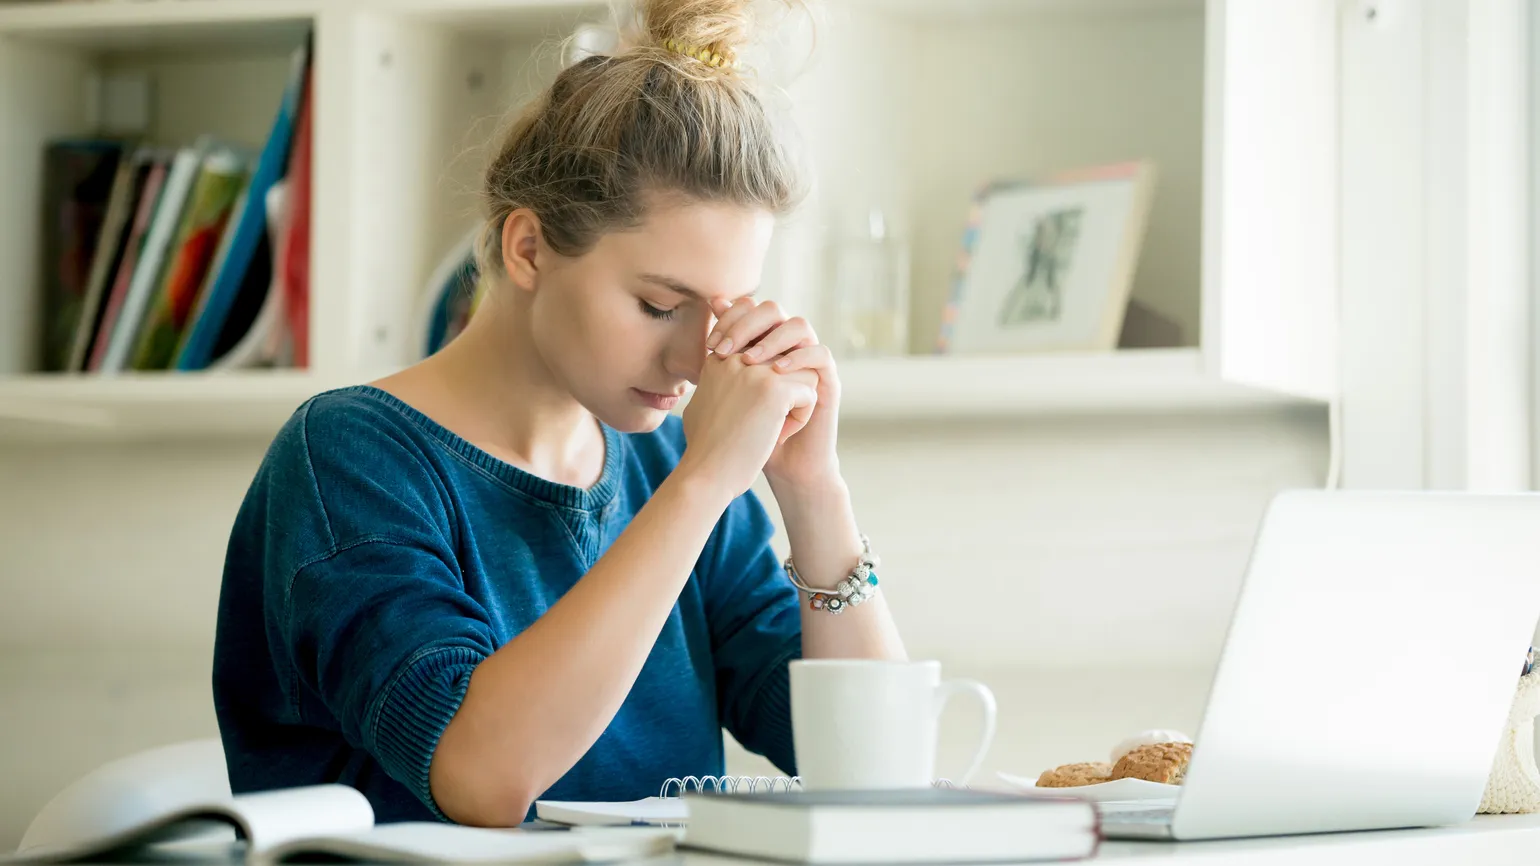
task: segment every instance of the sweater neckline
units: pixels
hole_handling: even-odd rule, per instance
[[[623,443],[623,438],[617,430],[598,420],[605,444],[605,458],[600,478],[594,485],[586,489],[554,482],[517,467],[485,451],[437,422],[416,408],[387,391],[372,385],[362,384],[338,389],[372,399],[389,406],[436,441],[504,483],[534,498],[559,506],[587,511],[598,511],[612,500],[619,489]]]

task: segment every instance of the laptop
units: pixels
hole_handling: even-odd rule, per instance
[[[1540,495],[1304,490],[1282,492],[1271,501],[1262,519],[1195,742],[1193,757],[1175,805],[1159,809],[1114,806],[1102,814],[1108,838],[1185,840],[1447,825],[1468,820],[1478,808],[1540,613]]]

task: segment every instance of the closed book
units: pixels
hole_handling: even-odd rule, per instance
[[[121,140],[75,139],[49,142],[43,156],[43,191],[41,285],[41,371],[60,371],[69,369],[71,350],[88,295],[93,261],[125,147]]]
[[[158,290],[152,298],[134,351],[132,366],[139,370],[160,370],[169,365],[190,318],[233,205],[248,180],[247,162],[231,148],[222,147],[210,151],[205,158],[191,189],[167,253],[167,265]]]
[[[77,372],[85,369],[87,353],[104,311],[108,285],[122,257],[134,211],[145,179],[149,173],[151,150],[141,148],[119,162],[102,227],[93,256],[83,304],[71,344],[66,369]]]
[[[971,790],[935,788],[916,790],[686,795],[689,819],[683,846],[735,855],[799,863],[971,863],[1077,859],[1093,856],[1100,840],[1098,816],[1092,803],[1076,800],[1032,799],[1010,794]]]
[[[105,300],[101,320],[97,326],[85,367],[86,371],[97,371],[101,369],[138,264],[138,257],[158,206],[160,194],[170,166],[171,156],[163,152],[153,152],[149,158],[149,168],[135,203],[135,214],[127,236],[121,260],[116,266]]]
[[[281,179],[288,162],[303,85],[307,78],[310,51],[308,44],[297,49],[291,59],[290,77],[265,145],[255,164],[250,180],[230,215],[226,238],[212,265],[207,286],[202,290],[198,308],[177,350],[174,366],[180,370],[203,370],[235,344],[253,322],[271,281],[272,258],[267,221],[267,199],[270,188]]]
[[[150,225],[142,243],[132,277],[114,325],[100,370],[108,374],[122,371],[128,364],[132,350],[137,342],[152,300],[161,283],[169,248],[182,217],[187,198],[202,164],[209,141],[201,138],[194,146],[180,149],[175,155],[158,199]]]

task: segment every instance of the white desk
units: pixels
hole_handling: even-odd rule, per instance
[[[1465,824],[1447,828],[1331,834],[1311,836],[1181,843],[1107,841],[1098,855],[1097,861],[1141,861],[1162,866],[1268,866],[1305,863],[1309,866],[1483,866],[1532,866],[1540,862],[1540,815],[1521,816],[1480,816]],[[171,855],[105,862],[124,863],[221,863],[233,866],[242,862],[227,843],[209,847],[189,845]],[[627,864],[623,866],[749,866],[760,862],[682,850],[672,856]]]
[[[1518,816],[1479,816],[1467,824],[1445,828],[1183,843],[1106,841],[1096,861],[1142,861],[1163,866],[1272,866],[1276,864],[1319,866],[1391,866],[1534,866],[1540,862],[1540,815]],[[674,857],[656,861],[656,866],[739,866],[753,862],[684,851]]]

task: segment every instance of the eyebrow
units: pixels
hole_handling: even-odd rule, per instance
[[[703,299],[704,295],[700,292],[681,282],[668,276],[650,273],[642,273],[638,277],[643,280],[660,286],[681,295],[696,299]],[[750,292],[745,297],[751,297],[756,293]]]
[[[659,285],[676,293],[698,299],[702,298],[701,294],[692,288],[670,277],[651,273],[644,273],[639,276],[643,280]]]

